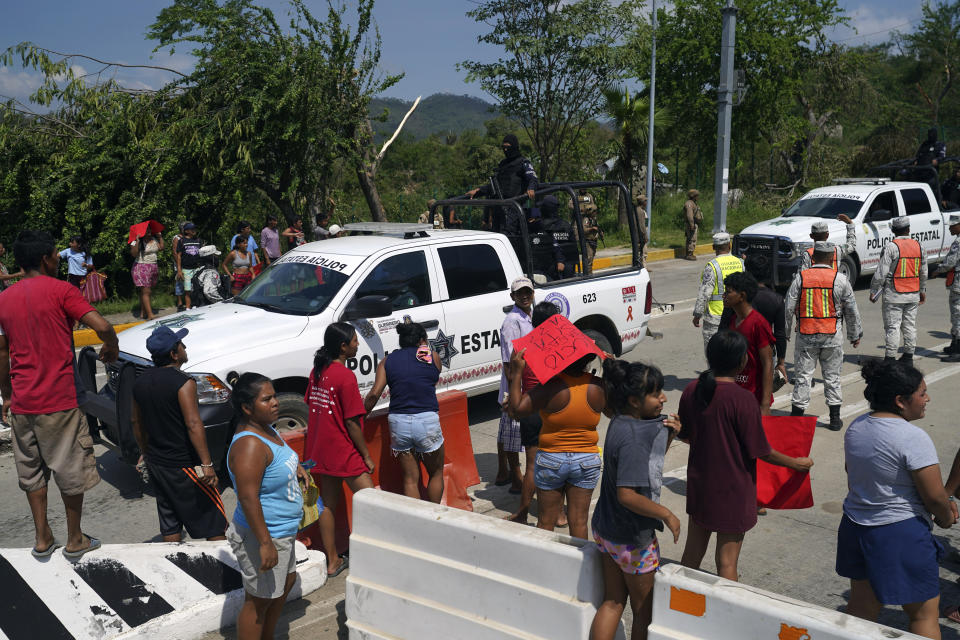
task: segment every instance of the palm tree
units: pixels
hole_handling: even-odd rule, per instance
[[[628,87],[610,87],[603,91],[603,111],[611,119],[615,129],[618,156],[611,174],[620,179],[632,192],[635,175],[635,159],[643,157],[647,147],[649,124],[649,96],[632,94]],[[663,107],[655,110],[654,119],[655,131],[672,123],[672,116],[667,108]],[[626,208],[623,204],[619,208],[620,223],[625,223]]]

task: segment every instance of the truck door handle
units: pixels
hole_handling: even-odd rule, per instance
[[[431,330],[439,327],[439,320],[431,320],[418,323],[426,330]]]
[[[938,220],[930,220],[929,223],[931,225],[940,225],[942,221]]]

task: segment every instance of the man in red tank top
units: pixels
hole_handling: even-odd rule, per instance
[[[870,300],[874,303],[883,295],[882,311],[885,334],[885,356],[888,360],[896,357],[902,334],[903,340],[903,352],[900,359],[912,365],[916,342],[916,328],[918,307],[925,302],[925,292],[927,277],[927,263],[925,254],[919,242],[909,237],[911,223],[906,215],[893,218],[890,225],[895,237],[883,248],[877,270],[871,280]]]

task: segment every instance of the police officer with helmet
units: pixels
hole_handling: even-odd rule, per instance
[[[797,335],[794,361],[795,373],[791,416],[801,416],[809,405],[811,384],[818,361],[824,378],[824,394],[830,413],[829,429],[837,431],[844,426],[839,414],[842,401],[841,369],[843,362],[843,338],[840,325],[845,323],[847,337],[855,348],[859,346],[862,335],[861,321],[851,284],[847,278],[832,266],[836,255],[835,246],[825,241],[817,241],[814,246],[812,266],[797,273],[787,293],[785,308],[786,329],[788,333],[795,316],[797,321]]]
[[[919,242],[909,237],[910,223],[908,216],[894,217],[890,225],[895,237],[885,245],[881,254],[878,267],[872,278],[870,290],[870,300],[874,303],[883,295],[882,312],[885,335],[885,358],[891,360],[896,356],[902,333],[903,339],[903,353],[899,359],[912,365],[916,344],[918,306],[924,303],[927,277],[927,262],[925,254]]]
[[[713,235],[713,248],[717,256],[705,265],[701,275],[701,283],[698,291],[698,295],[693,312],[693,326],[698,327],[703,326],[704,352],[709,341],[718,330],[723,310],[724,279],[730,274],[744,271],[744,264],[741,258],[731,255],[731,245],[732,239],[729,233],[720,232]]]

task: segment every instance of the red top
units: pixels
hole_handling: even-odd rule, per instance
[[[317,372],[311,372],[305,399],[309,408],[308,427],[306,440],[305,459],[315,461],[314,473],[339,477],[353,477],[366,472],[367,468],[348,433],[345,422],[349,419],[357,418],[362,428],[365,409],[355,375],[338,361],[334,361],[322,371],[319,382],[315,378]]]
[[[78,408],[78,389],[74,366],[73,325],[84,315],[94,310],[77,288],[64,281],[46,276],[38,276],[25,279],[5,290],[0,296],[0,327],[8,342],[10,357],[10,376],[12,388],[11,411],[17,414],[46,414]]]
[[[718,382],[712,401],[705,409],[696,402],[694,395],[698,381],[687,384],[681,398],[678,412],[682,427],[678,437],[689,443],[686,510],[694,522],[708,530],[724,533],[745,533],[757,523],[756,459],[772,452],[764,432],[759,408],[751,395],[736,385],[726,382]]]
[[[737,384],[754,394],[759,404],[763,404],[763,385],[760,379],[762,372],[759,359],[759,352],[764,346],[775,345],[775,340],[769,323],[757,310],[752,310],[738,326],[736,317],[731,323],[730,329],[744,335],[748,343],[748,356],[746,366],[736,379]]]

